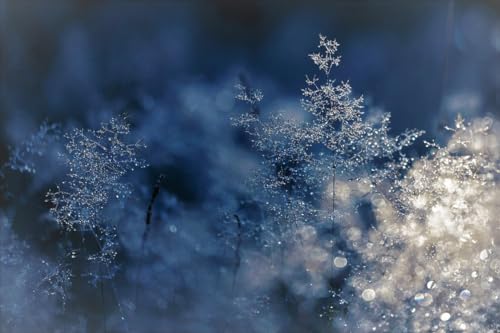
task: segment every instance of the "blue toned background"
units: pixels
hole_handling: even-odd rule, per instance
[[[57,122],[64,128],[97,126],[114,114],[126,112],[130,115],[134,134],[148,145],[143,156],[151,165],[129,179],[136,190],[131,204],[121,208],[124,215],[120,232],[121,249],[119,260],[122,267],[116,282],[132,332],[222,332],[230,327],[232,332],[283,332],[326,331],[327,324],[317,320],[318,310],[311,306],[291,308],[271,304],[265,320],[241,318],[224,288],[231,262],[219,236],[225,232],[224,215],[232,212],[246,192],[244,182],[259,161],[229,120],[239,109],[234,100],[234,86],[241,74],[264,93],[263,107],[271,111],[298,108],[305,75],[316,70],[307,55],[315,51],[320,33],[340,42],[341,65],[333,73],[337,79],[350,81],[356,95],[364,95],[367,106],[380,108],[392,113],[392,126],[396,132],[409,128],[425,129],[427,136],[443,140],[446,134],[442,129],[460,113],[466,117],[489,115],[498,117],[500,108],[500,4],[496,1],[399,1],[395,0],[271,1],[214,0],[210,1],[57,1],[0,0],[0,165],[8,160],[8,147],[18,144],[34,133],[42,121]],[[44,192],[62,177],[62,164],[55,158],[41,163],[34,181],[22,175],[8,180],[17,205],[9,211],[16,235],[28,243],[36,253],[55,258],[57,233],[47,222]],[[160,172],[166,175],[154,220],[157,227],[141,290],[143,299],[140,305],[132,304],[137,266],[137,251],[142,233],[142,222],[152,185]],[[112,294],[107,288],[104,310],[97,306],[91,292],[77,285],[66,316],[58,319],[74,323],[85,317],[82,331],[100,331],[102,310],[111,317],[116,311]],[[239,307],[259,309],[266,300],[244,300]],[[122,331],[121,327],[110,319],[109,330]],[[62,326],[49,320],[43,331]],[[281,286],[273,286],[275,295],[281,292]]]
[[[48,116],[62,118],[88,112],[118,98],[128,99],[139,91],[154,96],[168,97],[176,86],[191,81],[214,82],[241,70],[252,76],[271,81],[282,95],[295,96],[303,85],[303,77],[313,69],[306,56],[315,48],[318,32],[337,39],[340,44],[343,61],[337,73],[337,78],[350,80],[356,92],[365,95],[372,104],[382,107],[393,113],[395,127],[399,129],[411,126],[428,129],[437,117],[443,122],[443,110],[457,108],[460,101],[487,112],[498,110],[498,60],[500,49],[499,5],[494,1],[316,1],[308,2],[290,1],[285,4],[271,1],[63,1],[35,2],[3,0],[1,12],[2,115],[5,121],[21,113],[38,119]]]

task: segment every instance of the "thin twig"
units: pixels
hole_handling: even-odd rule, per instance
[[[99,282],[100,286],[100,290],[102,306],[102,310],[101,308],[102,313],[103,329],[104,333],[107,333],[107,323],[105,302],[104,291],[104,281],[101,279]],[[102,270],[102,265],[98,265],[101,267],[98,269]]]
[[[236,221],[237,227],[237,236],[235,252],[235,263],[233,271],[233,276],[232,291],[234,294],[234,290],[236,282],[237,275],[241,264],[241,256],[240,252],[242,240],[242,224],[238,215],[236,214],[233,215]]]
[[[332,168],[332,222],[331,226],[332,230],[332,240],[331,238],[332,252],[331,250],[332,256],[331,260],[332,274],[334,271],[334,247],[333,245],[335,237],[335,192],[336,172],[336,165],[337,164],[333,163]]]
[[[141,248],[141,253],[140,268],[139,266],[138,271],[136,278],[135,303],[137,307],[138,301],[138,289],[140,277],[141,277],[142,265],[145,255],[145,245],[148,237],[151,224],[151,220],[152,216],[153,206],[159,194],[161,185],[165,177],[162,173],[158,178],[153,188],[152,194],[148,204],[145,221],[145,227],[144,232],[142,237]]]

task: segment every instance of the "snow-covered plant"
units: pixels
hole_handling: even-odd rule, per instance
[[[354,291],[349,328],[361,332],[372,330],[407,332],[495,332],[499,330],[498,313],[500,306],[500,251],[498,198],[500,194],[500,134],[498,126],[488,118],[480,119],[467,123],[459,116],[454,128],[448,128],[453,134],[447,145],[442,147],[434,143],[428,143],[432,151],[429,156],[418,161],[398,184],[397,203],[379,194],[372,197],[377,224],[363,240],[352,242],[363,263],[349,281]]]

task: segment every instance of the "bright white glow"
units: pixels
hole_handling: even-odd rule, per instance
[[[451,314],[447,312],[445,312],[440,315],[440,320],[443,321],[447,321],[451,318]]]

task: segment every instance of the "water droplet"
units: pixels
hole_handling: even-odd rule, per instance
[[[169,227],[169,231],[173,233],[176,233],[177,231],[177,227],[174,225],[170,225]]]
[[[496,259],[492,261],[491,261],[490,265],[490,269],[493,270],[496,274],[500,274],[500,260]]]
[[[449,320],[451,318],[451,314],[447,312],[445,312],[440,315],[440,320],[445,322]]]
[[[477,271],[473,271],[471,274],[471,275],[473,278],[477,278],[478,276],[478,275]]]
[[[459,330],[463,330],[462,331],[467,329],[467,324],[462,320],[460,319],[456,321],[455,324]]]
[[[431,281],[428,281],[426,285],[428,289],[434,289],[436,285],[434,281],[433,280],[429,280]]]
[[[467,289],[465,289],[460,292],[459,296],[462,300],[467,301],[471,296],[471,292]]]
[[[362,293],[362,295],[361,295],[364,301],[370,302],[374,300],[376,296],[376,294],[374,290],[372,289],[365,289]]]
[[[433,302],[433,298],[431,294],[427,293],[417,293],[414,298],[415,302],[417,302],[418,305],[423,306],[428,306],[432,304]]]
[[[334,259],[334,263],[335,267],[340,268],[344,268],[347,264],[347,259],[344,257],[335,257]]]
[[[489,255],[488,252],[489,251],[485,249],[481,251],[479,256],[482,261],[483,259],[483,261],[487,259]]]

